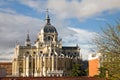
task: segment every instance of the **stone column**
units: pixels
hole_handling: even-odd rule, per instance
[[[33,54],[32,59],[32,75],[34,78],[35,74],[35,56]]]
[[[48,71],[52,70],[50,68],[51,68],[51,57],[50,56],[48,56],[48,61],[47,62],[49,62],[49,65],[47,65],[48,66]],[[48,64],[48,63],[47,64]]]
[[[26,59],[26,76],[29,77],[29,56],[27,56]]]
[[[40,76],[43,76],[43,58],[44,57],[40,56],[40,64],[39,62],[40,66]]]
[[[51,66],[52,66],[51,63],[51,57],[49,55],[47,58],[46,64],[47,62],[47,69],[48,67],[47,72],[47,76],[50,76]]]
[[[15,64],[16,68],[16,76],[20,76],[19,73],[19,62],[17,58],[16,62],[16,66]]]
[[[56,55],[56,72],[58,69],[58,57]]]
[[[34,73],[33,74],[35,78],[36,75],[36,55],[32,56],[35,58],[33,58],[34,60],[33,64],[34,63],[33,65],[34,67],[33,71],[34,69]]]
[[[23,77],[27,76],[26,75],[26,56],[23,56]]]
[[[46,56],[43,56],[43,75],[46,76]]]
[[[37,59],[37,73],[39,77],[40,75],[40,56],[38,54]]]
[[[52,56],[52,71],[54,71],[54,56]]]

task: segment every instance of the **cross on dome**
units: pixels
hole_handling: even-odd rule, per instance
[[[46,11],[46,23],[49,24],[50,24],[50,19],[48,9]]]

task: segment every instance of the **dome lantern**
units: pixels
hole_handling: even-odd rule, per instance
[[[48,10],[47,8],[46,15],[46,22],[45,26],[41,29],[41,33],[57,33],[57,31],[55,27],[51,25],[50,20],[49,13],[48,15]]]

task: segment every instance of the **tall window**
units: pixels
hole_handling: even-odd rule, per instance
[[[31,68],[32,67],[31,60],[29,63],[29,68]]]

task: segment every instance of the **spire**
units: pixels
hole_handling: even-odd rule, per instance
[[[48,9],[46,11],[46,23],[49,24],[50,24],[50,19]]]
[[[28,32],[26,41],[30,41],[29,34]]]
[[[25,44],[25,46],[30,46],[31,45],[29,35],[29,34],[28,32]]]

